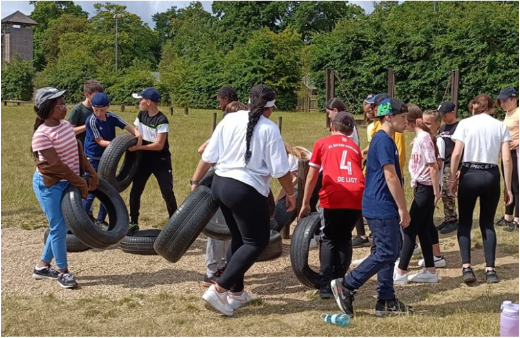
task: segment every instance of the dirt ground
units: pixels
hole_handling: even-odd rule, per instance
[[[2,240],[2,263],[1,270],[3,294],[34,294],[56,292],[56,297],[86,297],[90,293],[116,299],[129,292],[141,292],[151,295],[158,294],[162,292],[197,295],[201,295],[204,290],[201,283],[205,270],[204,256],[206,245],[206,238],[202,234],[178,263],[171,263],[159,256],[144,256],[125,253],[116,246],[105,250],[93,249],[85,252],[68,254],[69,267],[76,277],[80,287],[75,292],[57,292],[59,288],[56,282],[47,280],[35,281],[30,277],[33,268],[40,256],[43,246],[43,236],[44,228],[33,230],[24,230],[17,228],[7,228],[1,230]],[[293,273],[289,258],[290,240],[284,240],[284,251],[282,256],[274,260],[256,263],[246,275],[246,287],[254,295],[263,297],[282,298],[288,293],[293,298],[306,299],[316,292],[300,284]],[[446,287],[445,282],[457,287],[461,284],[458,247],[454,233],[440,237],[448,267],[439,270],[441,282],[431,287]],[[497,251],[497,270],[501,278],[518,278],[518,246],[499,243]],[[472,253],[476,270],[483,269],[484,263],[482,249],[474,249]],[[368,254],[368,248],[354,249],[353,261]],[[317,267],[317,249],[313,249],[310,254],[310,262]],[[416,260],[411,260],[410,269],[418,271]],[[363,291],[371,294],[375,293],[375,288],[367,287]],[[482,283],[484,276],[477,276]]]

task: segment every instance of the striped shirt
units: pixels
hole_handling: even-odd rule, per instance
[[[48,126],[43,124],[34,132],[32,140],[32,147],[33,151],[38,152],[38,157],[41,162],[47,160],[42,156],[41,151],[47,149],[54,148],[58,156],[59,160],[71,168],[72,171],[78,175],[80,174],[78,147],[75,134],[72,126],[67,120],[62,120],[58,126]]]

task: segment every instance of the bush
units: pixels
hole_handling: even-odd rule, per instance
[[[19,100],[28,101],[32,99],[33,93],[33,83],[35,72],[31,62],[29,61],[23,61],[17,54],[10,63],[2,63],[2,71],[1,78],[2,82],[1,91],[2,98],[5,100]]]

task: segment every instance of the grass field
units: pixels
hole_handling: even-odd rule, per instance
[[[92,250],[85,253],[69,254],[69,259],[82,288],[76,291],[62,290],[56,285],[31,281],[30,272],[42,249],[41,235],[47,223],[34,195],[31,181],[34,165],[29,149],[35,114],[29,105],[2,108],[1,182],[2,270],[2,336],[296,336],[497,336],[498,332],[500,302],[506,299],[518,302],[519,286],[518,232],[510,234],[497,228],[497,271],[502,283],[486,285],[483,276],[484,262],[480,232],[475,226],[472,233],[473,263],[478,280],[475,286],[469,287],[461,282],[460,258],[455,234],[441,235],[441,246],[449,265],[440,272],[441,281],[434,285],[412,284],[397,288],[397,297],[416,306],[416,315],[390,318],[375,318],[373,310],[376,292],[375,277],[360,290],[354,304],[357,316],[349,327],[343,328],[323,323],[318,317],[321,312],[338,313],[335,301],[320,301],[314,291],[300,285],[292,271],[288,254],[290,240],[284,240],[284,255],[276,260],[255,264],[246,277],[246,286],[257,299],[251,306],[236,311],[234,318],[226,318],[206,309],[201,298],[202,290],[198,285],[204,272],[205,237],[201,236],[187,254],[177,264],[170,264],[159,256],[145,257],[125,254],[118,250]],[[175,194],[180,205],[189,192],[189,181],[199,159],[197,148],[211,135],[212,115],[215,111],[190,110],[188,117],[179,112],[169,115],[170,125],[169,141],[172,154]],[[324,126],[324,114],[274,112],[271,119],[277,123],[279,115],[283,117],[282,135],[288,143],[312,149],[315,140],[328,134]],[[156,182],[152,177],[143,195],[140,222],[143,228],[161,228],[167,220],[166,209]],[[132,123],[138,111],[129,107],[121,114],[117,106],[113,111]],[[362,147],[366,145],[365,127],[359,129]],[[367,249],[355,249],[354,259],[367,254]],[[412,191],[408,186],[406,192],[408,204],[412,201]],[[436,211],[436,224],[440,223],[442,208]],[[272,180],[272,188],[275,196],[280,186]],[[503,214],[504,208],[501,202],[496,218]],[[121,194],[128,202],[129,189]],[[407,143],[413,136],[407,133]]]

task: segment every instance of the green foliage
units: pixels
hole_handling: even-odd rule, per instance
[[[110,71],[100,72],[102,74],[99,79],[104,86],[106,92],[110,99],[111,103],[116,104],[129,104],[136,103],[136,99],[132,98],[132,93],[137,93],[141,91],[146,87],[153,87],[155,84],[154,78],[151,72],[151,67],[150,63],[136,61],[131,67],[127,68],[121,73],[115,73]]]
[[[27,101],[31,100],[33,92],[33,81],[35,74],[35,72],[31,62],[20,60],[22,59],[16,54],[10,63],[2,63],[2,79],[1,94],[3,99],[10,100],[22,100]]]

